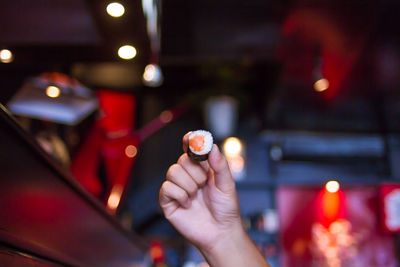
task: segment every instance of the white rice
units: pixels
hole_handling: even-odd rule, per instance
[[[191,147],[189,146],[190,151],[197,155],[203,155],[207,154],[211,151],[213,144],[213,138],[211,133],[207,131],[203,130],[195,130],[197,131],[193,131],[189,136],[189,140],[191,140],[194,136],[199,135],[205,136],[204,137],[205,143],[202,151],[193,151]]]

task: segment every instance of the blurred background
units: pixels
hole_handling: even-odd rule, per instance
[[[243,219],[246,228],[272,266],[399,266],[400,244],[400,22],[398,1],[342,0],[259,0],[239,1],[123,0],[116,2],[101,0],[2,0],[0,21],[1,145],[0,213],[0,261],[12,264],[24,262],[27,266],[69,265],[84,266],[201,266],[202,258],[163,218],[157,203],[158,191],[167,170],[180,157],[182,136],[190,130],[205,129],[211,131],[227,157],[238,188]]]

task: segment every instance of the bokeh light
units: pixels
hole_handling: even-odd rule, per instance
[[[55,86],[48,86],[46,89],[46,95],[52,98],[56,98],[59,97],[61,92],[59,88]]]
[[[136,56],[137,52],[135,48],[136,47],[134,47],[130,45],[124,45],[119,48],[118,53],[119,57],[123,59],[128,60],[132,59]]]
[[[327,182],[325,187],[327,191],[331,193],[335,193],[339,190],[340,186],[339,182],[334,180],[332,180]]]
[[[167,110],[166,110],[162,112],[159,117],[161,121],[161,122],[166,123],[168,123],[172,121],[173,117],[173,113],[171,111]]]
[[[113,3],[108,4],[106,10],[109,15],[113,17],[120,17],[124,14],[125,10],[124,6],[121,4],[117,2],[113,2]]]
[[[245,161],[243,157],[241,156],[237,156],[228,159],[230,164],[229,165],[232,171],[235,172],[240,172],[244,169],[245,163]]]
[[[112,189],[107,202],[107,207],[111,209],[112,210],[116,210],[120,202],[121,196],[122,196],[123,188],[121,185],[114,185]]]
[[[148,64],[145,68],[142,78],[145,85],[149,86],[154,87],[160,86],[163,82],[163,77],[160,66],[156,64]]]
[[[314,83],[314,89],[318,92],[322,92],[328,89],[329,87],[329,81],[327,79],[323,78],[322,78],[318,80]]]
[[[127,157],[132,158],[136,156],[137,154],[137,148],[133,145],[128,145],[125,149],[125,154]]]
[[[223,145],[223,149],[225,154],[228,156],[234,156],[240,154],[242,149],[242,144],[240,140],[238,138],[234,137],[230,137],[228,138],[227,138]]]
[[[11,51],[7,49],[3,49],[1,50],[0,51],[0,61],[3,63],[9,63],[13,61],[13,55]]]

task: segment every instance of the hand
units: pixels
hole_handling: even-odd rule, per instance
[[[179,159],[178,162],[170,167],[166,176],[166,180],[161,187],[159,197],[160,205],[166,217],[175,228],[186,238],[197,247],[204,250],[211,250],[218,242],[231,235],[232,232],[243,231],[240,214],[238,198],[235,186],[234,180],[229,169],[228,163],[215,144],[210,152],[208,161],[198,162],[191,160],[185,152]],[[188,133],[183,138],[183,148],[186,153],[188,140]]]
[[[211,266],[216,267],[241,267],[245,266],[260,267],[268,267],[269,265],[245,231],[241,221],[238,196],[233,178],[226,160],[214,143],[207,162],[197,162],[190,159],[185,152],[180,158],[177,163],[171,166],[167,172],[166,179],[160,188],[159,203],[166,217],[174,227],[200,251]],[[183,147],[186,152],[189,132],[183,138]]]

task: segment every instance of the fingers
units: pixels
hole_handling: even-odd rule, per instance
[[[159,195],[159,199],[160,205],[164,210],[168,208],[167,206],[172,202],[177,201],[181,206],[185,207],[189,207],[190,205],[189,196],[186,191],[181,188],[177,185],[169,181],[165,181],[162,185],[160,189]]]
[[[183,144],[183,150],[186,154],[187,152],[189,139],[189,135],[193,132],[190,131],[184,135],[182,140]],[[203,161],[199,162],[198,161],[194,161],[189,158],[190,160],[191,161],[197,165],[200,165],[204,170],[207,173],[209,169],[209,165],[207,161]]]
[[[214,170],[215,182],[216,186],[222,191],[227,192],[235,188],[235,184],[229,166],[225,158],[220,151],[217,145],[214,144],[211,152],[210,152],[208,161],[200,162],[196,162],[197,165],[201,166],[206,173],[208,173],[210,168]],[[183,148],[184,152],[187,152],[188,144],[188,138],[191,132],[189,132],[183,136]],[[192,168],[190,164],[183,164],[188,173],[193,172],[185,167],[187,166]],[[192,177],[197,177],[196,175],[192,175]]]
[[[206,161],[203,167],[197,162],[190,159],[185,152],[179,159],[177,164],[172,165],[168,170],[166,175],[166,179],[161,188],[159,197],[160,205],[164,210],[172,208],[170,206],[167,208],[170,203],[174,203],[187,208],[190,204],[190,197],[195,195],[200,187],[206,184],[207,178],[208,178],[207,173],[204,169],[206,167],[209,169],[208,163]]]
[[[195,162],[189,158],[189,156],[185,153],[179,158],[178,163],[189,175],[199,187],[202,187],[206,182],[207,178],[207,174],[209,167],[208,163],[206,162],[205,161],[203,165],[198,164],[198,162]]]
[[[214,144],[212,150],[209,155],[208,162],[211,168],[212,170],[213,168],[214,174],[215,184],[217,188],[224,192],[231,192],[235,187],[234,179],[233,179],[228,163],[216,144]]]
[[[191,135],[191,131],[190,131],[184,135],[182,140],[183,146],[183,150],[186,154],[187,153],[189,138],[190,133]]]
[[[166,176],[166,179],[181,188],[190,196],[191,196],[195,195],[198,189],[198,185],[197,184],[181,165],[177,164],[173,164],[169,169]]]

